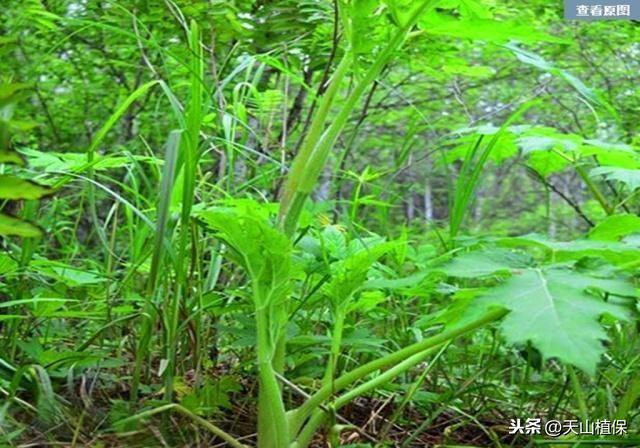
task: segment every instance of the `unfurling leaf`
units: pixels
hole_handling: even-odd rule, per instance
[[[228,256],[244,268],[250,276],[254,290],[254,298],[256,307],[262,307],[275,304],[284,298],[289,291],[291,279],[291,265],[292,247],[289,239],[272,225],[258,203],[238,201],[233,207],[218,207],[201,212],[197,216],[209,227],[215,230],[217,237],[225,242],[229,250]]]
[[[347,256],[346,258],[335,263],[331,267],[331,279],[324,289],[325,292],[337,306],[345,305],[356,291],[363,286],[367,278],[367,275],[373,264],[382,256],[393,248],[395,243],[391,242],[383,242],[380,239],[376,244],[372,244],[371,247],[363,247]]]

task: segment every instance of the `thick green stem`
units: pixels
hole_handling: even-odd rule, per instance
[[[313,414],[299,435],[291,445],[290,448],[306,448],[310,443],[317,428],[319,428],[325,421],[327,417],[326,413],[320,410],[316,411]]]
[[[275,370],[272,364],[275,350],[271,341],[269,326],[269,318],[266,309],[256,309],[257,338],[257,352],[259,375],[258,448],[279,448],[288,446],[289,441],[287,420],[283,401]]]
[[[286,335],[284,329],[283,330],[278,338],[278,340],[275,349],[274,358],[272,363],[275,371],[280,374],[284,373],[285,362],[286,348]]]

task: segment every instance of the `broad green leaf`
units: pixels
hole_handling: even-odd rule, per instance
[[[383,292],[373,290],[375,291],[363,291],[353,302],[349,304],[348,308],[348,312],[368,312],[376,308],[380,304],[388,300],[389,296]]]
[[[561,171],[566,168],[569,164],[568,160],[555,152],[557,151],[564,153],[568,152],[573,154],[578,150],[582,142],[582,138],[574,134],[563,134],[552,128],[544,127],[534,127],[524,131],[517,139],[517,144],[527,158],[528,165],[541,175],[546,176],[553,173]]]
[[[569,165],[568,161],[557,154],[553,152],[533,152],[528,156],[527,165],[543,177],[545,177],[551,174],[561,172]]]
[[[348,242],[346,255],[353,255],[359,252],[364,250],[368,250],[374,248],[383,243],[386,240],[382,237],[375,235],[377,236],[363,237],[357,237]]]
[[[624,308],[607,302],[590,291],[595,290],[628,295],[635,294],[634,287],[622,279],[604,279],[591,277],[568,269],[552,268],[550,269],[527,269],[513,276],[497,287],[493,288],[478,300],[477,306],[503,306],[511,311],[501,323],[501,330],[510,343],[523,344],[529,342],[547,358],[553,357],[576,366],[591,375],[595,373],[596,366],[605,349],[602,342],[608,339],[607,335],[599,321],[601,315],[608,314],[620,319],[627,319],[627,313]]]
[[[445,308],[423,317],[416,322],[416,326],[420,328],[426,328],[441,324],[450,329],[466,325],[482,317],[487,312],[487,307],[483,305],[479,307],[477,297],[485,290],[478,288],[469,288],[456,291],[451,297],[451,303]]]
[[[626,241],[602,241],[591,239],[583,239],[565,242],[550,240],[542,235],[532,234],[522,236],[506,238],[502,238],[498,240],[503,245],[519,247],[520,246],[530,246],[540,248],[548,252],[549,258],[559,262],[561,261],[576,260],[585,257],[600,257],[616,264],[632,261],[640,257],[640,244]]]
[[[615,167],[610,167],[601,167],[595,168],[590,171],[590,176],[595,177],[603,177],[608,180],[620,182],[624,184],[632,191],[633,191],[640,187],[640,169],[630,169]]]
[[[568,134],[559,132],[555,129],[546,127],[535,127],[526,131],[517,139],[517,143],[523,151],[525,155],[538,151],[548,151],[556,149],[566,152],[574,152],[578,151],[583,141],[581,136],[574,134]]]
[[[640,153],[633,146],[621,143],[612,143],[599,140],[588,139],[583,142],[579,152],[582,157],[596,156],[599,164],[605,166],[610,166],[636,169],[640,168]]]
[[[41,236],[42,232],[38,227],[33,224],[5,214],[0,213],[0,236],[16,236],[28,238],[37,237]]]
[[[597,159],[598,164],[602,166],[613,167],[620,167],[630,169],[640,169],[640,158],[638,154],[633,154],[620,151],[610,151],[599,149],[595,151],[592,151],[584,147],[581,151],[584,157],[588,152],[593,152]]]
[[[467,252],[457,256],[451,261],[436,269],[452,277],[469,278],[481,277],[495,274],[501,272],[507,272],[513,269],[521,269],[531,265],[531,258],[523,254],[503,249],[485,249],[475,251]]]
[[[27,200],[38,199],[52,193],[51,189],[28,180],[23,179],[10,175],[0,175],[0,198],[12,200],[27,199]]]
[[[635,233],[640,233],[640,217],[630,214],[620,214],[608,217],[591,230],[588,235],[588,239],[607,241],[618,241],[622,237]]]
[[[585,139],[579,135],[561,132],[553,128],[545,127],[533,127],[521,133],[517,140],[517,144],[528,158],[529,165],[543,176],[560,171],[570,164],[566,157],[575,161],[582,160],[591,161],[595,155],[599,164],[610,166],[622,166],[626,168],[640,168],[640,156],[633,146],[617,143],[611,143],[598,140]]]
[[[481,2],[473,0],[460,0],[458,7],[461,16],[466,17],[466,16],[486,19],[491,18],[492,14]]]
[[[447,152],[444,162],[451,163],[457,160],[464,160],[468,152],[470,146],[473,145],[480,135],[485,136],[492,136],[497,133],[500,129],[496,127],[488,126],[484,126],[473,129],[469,128],[458,130],[458,132],[476,131],[475,133],[456,140],[460,145]],[[498,164],[511,157],[517,154],[518,150],[515,135],[510,132],[505,132],[497,140],[489,155],[489,159]]]
[[[345,257],[347,253],[347,245],[345,236],[340,228],[336,226],[330,225],[325,228],[320,235],[320,241],[324,251],[331,257],[339,259]]]
[[[638,152],[633,146],[622,143],[613,143],[600,140],[596,139],[587,139],[583,141],[587,145],[582,151],[584,155],[598,155],[603,154],[609,152],[617,152],[637,156]]]

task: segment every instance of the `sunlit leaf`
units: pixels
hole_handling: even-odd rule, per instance
[[[607,260],[612,263],[622,263],[637,259],[640,255],[640,243],[636,244],[625,241],[601,241],[593,239],[578,239],[571,241],[554,241],[542,235],[536,234],[530,234],[517,237],[502,238],[498,240],[503,245],[519,247],[537,247],[547,252],[549,258],[558,261],[577,260],[584,257],[599,257]]]

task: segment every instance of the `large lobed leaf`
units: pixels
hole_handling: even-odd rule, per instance
[[[451,14],[443,14],[436,11],[423,16],[419,23],[420,26],[426,33],[473,40],[480,40],[490,42],[504,43],[514,40],[527,43],[543,41],[561,43],[565,43],[565,40],[540,31],[527,24],[476,17],[464,17],[460,19]]]
[[[563,243],[551,241],[532,235],[511,239],[521,243],[538,245],[553,251],[556,262],[563,251],[568,258],[582,261],[535,267],[532,259],[518,252],[497,248],[488,248],[463,253],[436,269],[452,277],[465,278],[484,278],[491,275],[510,274],[501,284],[488,289],[462,289],[450,307],[444,311],[428,318],[427,323],[442,323],[450,327],[462,325],[481,316],[490,308],[500,307],[510,311],[501,324],[501,330],[510,343],[521,344],[529,342],[548,358],[553,357],[574,365],[592,375],[604,350],[603,342],[608,337],[600,322],[601,315],[607,314],[619,319],[628,318],[627,301],[619,297],[638,297],[633,284],[609,269],[577,270],[577,266],[587,269],[591,266],[586,260],[595,260],[622,245],[614,240],[635,231],[639,223],[629,214],[607,219],[590,237],[599,239],[603,231],[616,230],[613,241],[583,240]],[[611,296],[605,301],[604,292]]]
[[[602,342],[608,338],[599,320],[604,313],[623,319],[628,317],[623,307],[606,302],[590,290],[598,290],[623,295],[634,295],[635,291],[628,282],[622,279],[605,279],[592,277],[569,269],[558,268],[540,269],[526,269],[514,275],[498,287],[493,288],[476,302],[475,306],[503,306],[511,311],[502,321],[501,330],[509,342],[519,344],[529,341],[546,357],[554,357],[580,368],[590,374],[594,374],[598,361],[605,350]]]

